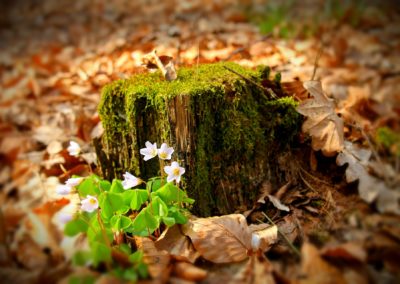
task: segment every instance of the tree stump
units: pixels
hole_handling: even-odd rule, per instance
[[[195,201],[192,213],[202,216],[225,214],[245,209],[245,205],[251,206],[256,199],[263,182],[268,181],[275,185],[281,184],[286,179],[281,160],[286,154],[290,144],[300,129],[301,117],[295,110],[296,103],[289,97],[272,100],[268,99],[261,88],[229,71],[224,66],[230,68],[255,82],[261,83],[261,72],[252,71],[233,63],[218,63],[189,68],[181,68],[178,72],[178,79],[169,83],[159,73],[139,74],[127,80],[119,80],[108,85],[103,89],[99,112],[104,129],[104,134],[96,146],[101,171],[104,177],[108,179],[119,177],[126,171],[144,179],[160,174],[158,159],[152,159],[145,162],[139,152],[139,148],[145,148],[145,141],[157,142],[158,148],[164,141],[175,149],[172,160],[178,161],[186,169],[182,186]]]

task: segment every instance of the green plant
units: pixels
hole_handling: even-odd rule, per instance
[[[379,146],[388,150],[389,152],[397,157],[400,157],[400,134],[395,132],[389,128],[387,127],[382,127],[377,130],[376,136],[376,140]]]
[[[177,162],[173,162],[168,166],[164,166],[165,160],[169,160],[174,150],[163,143],[159,150],[155,143],[146,142],[146,148],[139,150],[146,161],[158,155],[159,159],[161,176],[152,178],[146,182],[127,172],[123,175],[125,180],[115,179],[111,182],[105,180],[94,174],[84,178],[80,177],[74,177],[68,180],[65,184],[58,187],[57,192],[61,194],[70,194],[76,191],[81,201],[81,208],[65,226],[64,233],[68,236],[74,236],[82,233],[87,236],[89,250],[77,252],[72,262],[77,265],[89,265],[94,268],[106,267],[109,273],[124,280],[135,281],[139,278],[147,278],[147,269],[142,260],[143,253],[139,251],[127,240],[133,236],[159,236],[163,228],[187,222],[188,211],[184,208],[184,204],[192,204],[195,200],[188,198],[186,193],[178,187],[182,175],[185,171]],[[138,187],[145,184],[143,188]]]

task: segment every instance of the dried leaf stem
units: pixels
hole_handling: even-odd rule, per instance
[[[267,92],[273,99],[277,99],[277,97],[274,93],[270,88],[267,88],[248,78],[230,68],[226,66],[223,66],[224,68],[240,77],[246,81],[247,82],[252,84],[256,86],[262,90]],[[263,94],[265,95],[264,92]],[[268,99],[267,96],[266,98]]]
[[[287,243],[289,246],[298,257],[301,257],[301,253],[300,252],[286,236],[280,231],[278,226],[268,217],[268,215],[263,212],[261,212],[266,219],[273,225],[277,227],[278,232],[283,238]]]

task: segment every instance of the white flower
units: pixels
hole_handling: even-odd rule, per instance
[[[140,154],[144,155],[144,160],[146,161],[156,156],[157,154],[157,145],[156,143],[152,144],[148,141],[145,144],[146,148],[144,148],[140,149]]]
[[[72,189],[72,187],[68,185],[62,184],[61,185],[57,185],[56,188],[56,193],[60,195],[67,195],[71,193]]]
[[[96,197],[89,195],[87,195],[87,197],[81,201],[81,208],[82,210],[90,213],[97,209],[99,205],[98,206],[98,201]]]
[[[57,221],[62,224],[66,224],[67,223],[73,219],[73,214],[71,213],[63,212],[59,212],[57,216]]]
[[[171,166],[166,166],[164,167],[164,171],[168,174],[167,178],[167,182],[172,182],[170,181],[176,180],[177,183],[181,182],[180,181],[181,176],[185,173],[185,170],[182,166],[181,168],[177,162],[172,162]]]
[[[171,156],[174,151],[175,150],[171,147],[167,147],[169,146],[165,143],[163,143],[160,148],[159,150],[158,148],[158,154],[159,158],[163,160],[167,160],[171,159]]]
[[[136,177],[128,172],[127,172],[123,175],[124,179],[122,182],[123,188],[126,189],[124,190],[129,189],[138,185],[142,182],[142,180]]]
[[[80,148],[79,144],[73,141],[70,141],[70,143],[67,149],[67,150],[69,154],[69,155],[74,156],[79,156],[80,152],[81,152],[81,148]]]
[[[74,187],[80,184],[83,179],[82,177],[79,177],[75,178],[69,178],[65,183],[67,186]]]

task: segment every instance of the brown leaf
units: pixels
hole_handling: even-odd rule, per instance
[[[297,81],[287,82],[282,82],[281,84],[283,89],[287,94],[296,98],[297,100],[302,101],[308,98],[308,93],[306,89],[304,87],[302,82],[298,80]]]
[[[384,182],[370,175],[368,170],[369,162],[371,155],[371,151],[360,147],[348,141],[345,141],[344,145],[344,150],[337,156],[336,163],[341,166],[348,164],[346,171],[346,181],[351,182],[359,180],[358,187],[358,191],[361,198],[368,203],[376,202],[378,211],[400,214],[400,207],[398,202],[400,199],[400,194],[398,189],[389,189]]]
[[[346,243],[334,246],[327,247],[322,250],[322,255],[330,258],[334,258],[344,260],[356,262],[363,263],[367,260],[367,254],[363,247],[362,247],[361,243],[351,242],[347,242],[349,243]]]
[[[263,252],[264,252],[275,243],[277,242],[278,238],[278,227],[275,225],[264,224],[266,223],[262,224],[256,225],[253,224],[249,226],[249,228],[253,233],[257,235],[260,240],[260,242],[259,249]]]
[[[177,75],[172,58],[173,57],[165,56],[159,56],[156,54],[156,50],[153,50],[153,51],[145,55],[142,60],[144,65],[149,69],[156,69],[156,68],[160,69],[160,70],[167,81],[172,81],[176,79]]]
[[[272,266],[269,262],[265,257],[259,257],[256,255],[252,255],[243,268],[236,273],[229,283],[238,284],[272,284],[276,283],[272,275]]]
[[[192,281],[200,281],[206,278],[207,276],[207,271],[197,267],[192,264],[184,262],[179,262],[177,263],[176,263],[173,270],[175,275],[185,280]]]
[[[312,138],[312,148],[317,151],[322,150],[323,154],[327,156],[332,156],[343,149],[343,122],[341,118],[339,118],[335,112],[335,107],[333,102],[327,98],[323,92],[321,82],[319,81],[309,81],[304,82],[304,86],[310,93],[313,97],[302,102],[297,108],[298,112],[307,117],[307,118],[302,127],[303,132],[309,133]]]
[[[169,275],[169,271],[168,267],[170,262],[170,257],[167,252],[158,250],[155,246],[153,241],[151,239],[144,237],[135,237],[135,241],[138,248],[142,250],[144,254],[143,260],[148,266],[148,270],[150,275],[155,279],[166,279]]]
[[[207,260],[217,263],[225,263],[242,261],[248,257],[248,250],[251,250],[251,232],[243,215],[239,214],[232,214],[218,217],[200,218],[191,220],[186,224],[182,226],[182,230],[185,235],[189,236],[196,250]]]
[[[309,284],[312,283],[341,284],[341,283],[345,284],[346,282],[340,270],[335,267],[322,259],[316,247],[315,247],[309,243],[304,243],[301,250],[302,260],[301,267],[304,274],[305,278],[300,280],[299,283]]]
[[[269,201],[278,209],[282,211],[286,211],[288,212],[290,211],[289,207],[283,204],[279,199],[272,195],[268,195]]]
[[[181,258],[192,263],[194,263],[200,255],[194,248],[189,238],[180,231],[180,226],[176,225],[175,226],[167,228],[160,237],[154,244],[158,250],[165,250],[170,254],[175,257]]]

